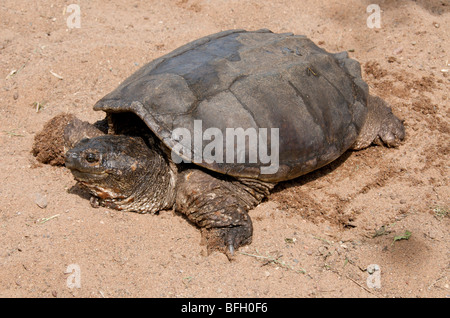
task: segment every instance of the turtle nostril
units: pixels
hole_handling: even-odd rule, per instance
[[[78,155],[75,153],[69,151],[69,152],[66,153],[65,158],[65,163],[66,167],[70,168],[70,167],[74,166],[75,162],[77,162],[78,158]]]
[[[86,162],[87,161],[89,163],[95,163],[99,161],[99,155],[95,153],[90,152],[85,155]]]

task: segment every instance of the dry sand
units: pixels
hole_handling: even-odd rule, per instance
[[[449,76],[449,2],[429,0],[403,1],[331,1],[309,0],[240,1],[234,0],[80,1],[81,28],[68,29],[67,22],[69,1],[47,1],[3,0],[0,5],[0,233],[0,297],[449,297]],[[194,39],[223,30],[236,28],[254,30],[261,28],[306,35],[329,52],[350,51],[351,56],[361,62],[364,79],[370,84],[371,92],[387,99],[396,115],[405,120],[407,139],[398,149],[374,147],[358,152],[349,152],[329,166],[293,181],[279,185],[268,199],[250,212],[254,225],[253,244],[240,249],[235,261],[230,263],[222,253],[205,254],[205,246],[200,245],[200,231],[173,211],[163,211],[157,215],[142,215],[92,207],[76,186],[69,170],[38,164],[30,152],[35,135],[49,119],[64,111],[93,122],[104,116],[92,110],[93,104],[144,64]],[[373,2],[381,7],[381,28],[368,28],[366,21],[370,14],[365,9]],[[367,283],[369,264],[379,265],[381,289]],[[74,265],[80,270],[81,287],[69,288],[67,282]],[[411,233],[410,239],[394,240],[407,232]]]

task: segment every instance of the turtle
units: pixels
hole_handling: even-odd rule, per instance
[[[151,213],[173,209],[198,226],[208,252],[221,251],[232,260],[238,248],[252,242],[253,227],[249,212],[267,197],[276,184],[299,177],[329,164],[348,150],[361,150],[373,144],[397,148],[405,137],[404,122],[394,115],[390,106],[382,99],[369,93],[369,88],[362,78],[360,63],[349,57],[347,52],[329,53],[304,36],[291,33],[276,33],[263,29],[258,31],[228,30],[200,38],[146,64],[125,80],[114,90],[95,103],[94,110],[106,112],[105,118],[93,124],[71,117],[64,121],[59,117],[59,135],[64,137],[64,146],[59,151],[78,184],[91,194],[91,204],[124,211]]]

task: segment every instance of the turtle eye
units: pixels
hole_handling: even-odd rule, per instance
[[[99,155],[97,153],[87,152],[85,156],[85,160],[89,163],[95,163],[99,161]]]

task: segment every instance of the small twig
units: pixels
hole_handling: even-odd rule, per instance
[[[54,76],[61,80],[63,80],[63,77],[58,74],[57,74],[50,70],[50,73]]]
[[[55,214],[57,215],[54,215],[50,217],[46,218],[42,218],[39,223],[42,224],[46,222],[51,220],[60,216],[60,214]]]
[[[309,67],[307,68],[309,72],[313,74],[315,76],[317,76],[317,74]]]
[[[267,263],[272,263],[277,264],[284,268],[292,270],[297,273],[306,274],[306,272],[304,269],[296,270],[290,265],[289,265],[284,262],[279,260],[282,256],[280,256],[276,258],[272,256],[267,256],[251,254],[243,252],[239,252],[239,253],[244,255],[253,257],[263,259],[267,261]]]
[[[187,276],[189,277],[184,277],[182,281],[185,286],[188,287],[190,282],[191,282],[193,278],[192,276]]]
[[[428,290],[429,290],[439,281],[444,278],[446,278],[446,276],[442,276],[438,278],[434,281],[433,282],[428,288]]]
[[[23,69],[30,59],[28,59],[19,69],[15,70],[15,69],[10,72],[6,77],[5,79],[9,79],[11,77],[15,75],[20,71]]]
[[[244,252],[239,252],[239,253],[244,255],[253,257],[258,258],[267,259],[265,260],[270,259],[272,260],[272,258],[266,256],[251,254]]]
[[[331,245],[331,242],[323,238],[318,237],[314,236],[312,237],[315,239],[320,240],[330,245]]]
[[[339,271],[335,269],[330,267],[330,270],[336,274],[345,277],[347,279],[348,279],[357,285],[361,288],[365,290],[367,292],[373,295],[377,296],[368,289],[359,283],[358,282],[347,275],[342,275]]]
[[[8,135],[10,136],[19,137],[25,137],[24,135],[18,134],[13,131],[14,130],[10,131],[6,131],[4,130],[3,132]]]
[[[356,281],[348,276],[343,276],[353,282],[366,291],[371,294],[374,294],[371,291]]]
[[[47,102],[34,102],[33,105],[35,105],[36,109],[36,113],[38,113],[41,109],[45,107],[45,103]]]
[[[393,231],[388,230],[387,228],[388,226],[383,225],[377,230],[375,230],[375,232],[372,236],[372,238],[378,237],[379,236],[386,235],[392,232]]]
[[[13,70],[7,75],[5,79],[8,79],[17,73],[17,70],[13,69],[15,70]]]

